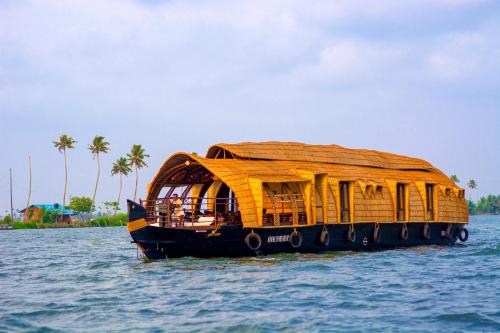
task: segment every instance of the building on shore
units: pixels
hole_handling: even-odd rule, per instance
[[[57,214],[57,222],[63,222],[68,223],[73,222],[76,217],[79,214],[73,210],[65,208],[61,211],[62,205],[58,203],[53,204],[33,204],[28,207],[28,209],[24,209],[18,212],[23,215],[22,216],[23,221],[27,222],[36,221],[40,221],[42,217],[46,214]]]

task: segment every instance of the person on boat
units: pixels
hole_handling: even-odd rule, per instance
[[[184,210],[182,206],[183,205],[183,201],[179,198],[177,194],[173,194],[173,197],[172,204],[174,207],[174,217],[177,218],[178,224],[178,225],[183,226],[184,222],[184,218],[185,214]]]

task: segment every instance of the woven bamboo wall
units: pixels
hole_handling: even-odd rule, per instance
[[[422,196],[421,196],[417,187],[414,183],[410,183],[409,186],[409,222],[420,222],[424,221],[425,217],[424,212],[424,206]]]
[[[359,184],[356,184],[354,190],[354,222],[389,222],[393,221],[393,204],[388,190],[385,186],[375,185],[375,188],[367,188],[363,194],[363,191]]]
[[[328,222],[329,224],[333,223],[337,223],[337,211],[335,199],[332,191],[330,190],[329,189],[327,193],[328,203]]]
[[[443,222],[461,222],[468,221],[468,214],[466,206],[463,199],[459,198],[450,190],[448,195],[439,189],[438,191],[438,203],[439,207],[438,214],[438,221]]]

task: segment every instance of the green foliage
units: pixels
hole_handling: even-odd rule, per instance
[[[12,220],[10,215],[6,215],[8,216],[5,216],[3,220],[3,224],[8,224],[12,223]]]
[[[91,154],[96,155],[100,153],[107,153],[109,150],[109,142],[106,142],[104,137],[102,136],[95,136],[92,143],[88,147],[88,149],[93,153]]]
[[[146,154],[144,148],[140,145],[138,145],[134,144],[132,148],[130,153],[127,154],[128,159],[129,163],[130,166],[134,166],[140,169],[146,166],[145,159],[150,156]]]
[[[475,189],[477,188],[477,184],[475,180],[472,179],[468,181],[467,186],[471,189]]]
[[[460,181],[456,175],[451,175],[449,178],[456,184],[458,184]]]
[[[35,229],[58,228],[70,228],[93,227],[104,227],[125,226],[127,222],[127,214],[118,214],[115,216],[103,216],[95,219],[89,222],[65,223],[50,223],[28,222],[15,222],[11,223],[14,229]]]
[[[13,222],[12,225],[14,229],[37,229],[37,223],[35,222]]]
[[[89,197],[78,197],[74,196],[76,197],[71,197],[69,208],[77,212],[82,213],[89,213],[93,211],[94,209],[92,202],[92,199]]]
[[[127,221],[127,214],[118,214],[114,216],[103,216],[96,218],[91,221],[92,226],[102,226],[100,227],[109,226],[122,226],[126,225]]]
[[[62,134],[59,139],[58,141],[53,141],[54,147],[55,147],[61,152],[65,151],[67,149],[73,149],[76,142],[73,138],[65,134]]]
[[[476,204],[472,201],[471,200],[467,200],[469,214],[472,215],[476,215],[477,213],[477,208]]]
[[[122,174],[126,176],[132,171],[132,170],[126,157],[120,157],[113,163],[111,173],[113,175],[118,174]]]
[[[52,210],[47,212],[44,208],[40,208],[39,214],[39,218],[38,222],[43,223],[55,223],[57,220],[57,215],[61,213],[60,212],[59,210]]]
[[[482,197],[475,203],[471,201],[468,201],[469,207],[469,213],[473,215],[476,214],[500,214],[500,195],[497,196],[493,195],[489,195],[486,197]]]
[[[107,211],[112,211],[119,210],[119,203],[116,201],[106,201],[103,203],[106,210]]]

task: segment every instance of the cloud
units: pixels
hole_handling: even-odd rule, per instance
[[[395,46],[387,43],[375,42],[366,40],[348,39],[336,40],[320,50],[314,62],[298,67],[293,74],[295,80],[304,81],[304,83],[334,83],[338,85],[346,84],[350,85],[356,82],[365,84],[370,83],[374,80],[380,80],[383,76],[387,77],[387,73],[397,63],[403,61],[408,52],[408,48],[405,44]]]
[[[500,67],[497,61],[498,57],[495,53],[495,49],[500,48],[500,42],[495,42],[495,38],[487,34],[473,33],[455,33],[441,39],[440,45],[433,50],[428,57],[428,65],[431,73],[435,78],[452,81],[470,79],[478,77],[486,78],[490,76],[492,71],[499,74]]]

